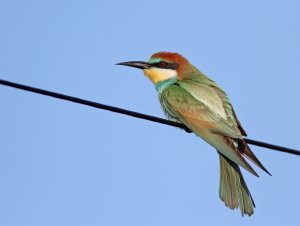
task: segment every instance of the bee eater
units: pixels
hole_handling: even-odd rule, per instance
[[[216,149],[219,155],[220,163],[220,180],[219,195],[221,200],[231,209],[239,208],[243,217],[245,214],[251,216],[254,212],[255,205],[251,195],[240,170],[239,165],[254,175],[258,177],[258,175],[243,157],[247,158],[267,173],[271,175],[261,163],[250,149],[243,137],[247,135],[236,115],[227,95],[216,83],[206,76],[194,66],[185,58],[178,53],[164,52],[159,52],[152,55],[150,59],[146,62],[140,61],[134,61],[118,63],[117,65],[123,65],[142,69],[145,75],[153,82],[158,93],[159,100],[162,108],[166,116],[171,120],[183,123],[192,131]]]

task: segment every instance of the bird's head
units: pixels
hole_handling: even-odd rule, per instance
[[[119,63],[116,65],[123,65],[137,68],[142,69],[147,77],[155,84],[172,78],[176,78],[180,80],[184,78],[189,71],[195,68],[184,57],[177,53],[165,52],[159,52],[154,54],[153,54],[147,62],[141,61],[132,61]]]

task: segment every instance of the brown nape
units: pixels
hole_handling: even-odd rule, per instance
[[[183,63],[183,64],[188,63],[188,60],[181,55],[177,53],[169,52],[159,52],[154,54],[150,57],[153,58],[160,58],[164,60],[167,60],[169,62],[173,62],[179,64],[179,65]]]

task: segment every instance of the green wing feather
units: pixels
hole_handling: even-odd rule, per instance
[[[187,91],[184,87],[180,87],[185,83],[177,83],[181,85],[179,86],[173,85],[166,88],[163,92],[161,96],[161,102],[163,103],[163,107],[166,107],[167,112],[172,116],[179,116],[180,120],[184,120],[184,117],[180,117],[180,112],[185,112],[186,114],[181,116],[186,116],[192,118],[202,121],[212,133],[219,133],[229,137],[236,138],[242,138],[242,135],[237,132],[234,127],[230,125],[227,121],[227,119],[216,113],[205,103],[195,98],[193,94],[195,94],[191,90]],[[201,87],[198,88],[201,89]]]
[[[246,133],[238,119],[230,102],[225,92],[214,82],[203,75],[201,76],[191,76],[186,80],[178,81],[178,84],[188,92],[196,99],[201,103],[205,104],[207,108],[213,110],[213,113],[220,117],[225,118],[222,124],[218,125],[223,128],[225,124],[228,132],[230,128],[230,134],[225,132],[222,130],[216,130],[216,132],[219,132],[225,136],[233,138],[238,138],[237,142],[235,142],[241,154],[245,156],[263,170],[270,175],[271,175],[268,171],[257,158],[243,139],[242,136],[246,136]]]
[[[160,99],[161,103],[166,114],[174,118],[176,118],[214,147],[221,153],[250,172],[257,176],[256,172],[252,168],[244,159],[230,138],[242,138],[242,136],[235,131],[234,127],[227,124],[225,119],[215,113],[206,105],[193,97],[190,92],[187,91],[183,88],[177,85],[171,85],[162,92]]]

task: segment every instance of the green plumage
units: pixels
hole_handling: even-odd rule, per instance
[[[229,208],[234,209],[239,207],[242,215],[252,215],[254,211],[254,203],[240,170],[239,165],[257,177],[257,174],[243,157],[246,157],[266,172],[269,173],[255,156],[242,137],[247,135],[237,118],[232,106],[225,92],[213,81],[207,77],[180,55],[176,53],[160,52],[153,55],[148,62],[135,61],[119,63],[122,65],[135,67],[143,69],[145,74],[155,85],[163,111],[170,120],[181,122],[216,149],[219,154],[220,162],[220,184],[219,195],[221,199]]]
[[[221,200],[225,202],[225,205],[232,209],[240,207],[242,215],[252,215],[253,211],[254,203],[239,168],[237,164],[242,166],[253,174],[257,175],[249,164],[243,158],[236,147],[235,139],[242,139],[242,133],[236,128],[238,127],[233,115],[232,108],[225,94],[220,89],[219,93],[223,95],[226,111],[221,112],[226,114],[226,118],[222,117],[219,113],[213,111],[208,105],[201,101],[201,98],[210,97],[211,99],[218,98],[220,99],[211,104],[223,103],[215,89],[219,89],[212,81],[204,79],[202,74],[197,77],[192,77],[186,80],[176,82],[165,87],[159,96],[162,107],[165,113],[170,119],[179,121],[185,124],[193,131],[214,147],[221,153],[220,156],[220,189],[219,193]]]
[[[232,209],[240,207],[241,213],[242,215],[246,214],[250,216],[254,213],[254,209],[255,205],[251,195],[246,184],[239,168],[237,164],[236,164],[226,157],[220,154],[219,156],[220,160],[220,184],[219,195],[222,201],[224,201],[225,205]]]
[[[169,119],[178,121],[183,123],[217,150],[220,155],[220,189],[219,194],[222,201],[224,201],[225,205],[232,209],[239,207],[242,215],[246,214],[250,216],[254,211],[254,203],[240,170],[238,164],[253,174],[257,176],[256,172],[252,168],[243,158],[243,154],[268,173],[243,140],[245,133],[237,119],[231,104],[225,92],[211,80],[204,75],[199,71],[193,71],[192,75],[188,76],[183,80],[176,80],[172,79],[157,84],[160,102],[165,113]],[[239,142],[244,145],[243,150],[248,150],[244,153],[239,150]]]

